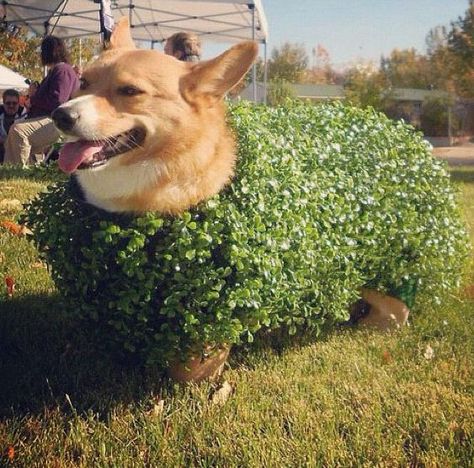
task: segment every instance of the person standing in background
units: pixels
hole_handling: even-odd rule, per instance
[[[197,35],[186,32],[180,32],[174,34],[167,39],[165,44],[164,51],[167,55],[171,55],[178,59],[178,60],[190,62],[198,62],[201,58],[201,43]]]
[[[72,95],[79,87],[79,79],[73,68],[68,62],[68,54],[63,40],[55,36],[45,36],[41,44],[41,61],[49,70],[47,74],[30,100],[30,107],[28,113],[28,119],[14,124],[10,129],[5,145],[5,163],[27,166],[29,163],[42,161],[42,152],[59,138],[59,134],[50,117],[51,113],[62,104],[70,99]]]

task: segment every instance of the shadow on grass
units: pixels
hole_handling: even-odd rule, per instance
[[[0,387],[0,416],[20,416],[27,413],[40,413],[50,405],[58,406],[68,411],[72,410],[69,401],[73,402],[74,411],[84,413],[90,410],[104,416],[117,404],[135,401],[155,390],[165,389],[169,385],[158,372],[153,374],[129,362],[121,361],[106,353],[98,350],[73,320],[66,318],[62,312],[63,308],[59,296],[43,296],[31,296],[0,302],[1,315],[0,332],[0,374],[2,383]]]
[[[291,335],[286,327],[282,327],[271,332],[263,330],[256,332],[253,343],[245,343],[233,347],[229,359],[230,364],[234,367],[242,367],[253,370],[257,366],[261,364],[261,358],[265,358],[270,354],[280,357],[286,353],[319,343],[324,343],[336,334],[352,333],[357,330],[357,326],[348,322],[324,326],[317,332],[307,328],[301,329],[295,334]]]
[[[474,184],[474,168],[472,169],[455,169],[451,168],[449,172],[450,172],[451,179],[453,182],[457,182],[470,183]]]
[[[0,390],[0,417],[17,416],[43,413],[45,407],[59,407],[65,411],[85,414],[90,410],[104,418],[119,404],[138,402],[152,393],[167,394],[174,393],[173,383],[165,378],[163,370],[150,371],[130,360],[120,359],[116,356],[98,349],[98,345],[91,340],[75,321],[65,316],[61,298],[57,295],[31,295],[0,302],[1,317],[0,326],[0,375],[2,379]],[[284,330],[275,333],[257,335],[253,343],[235,347],[232,352],[230,360],[233,367],[253,368],[259,360],[259,356],[264,356],[268,353],[279,355],[292,348],[303,346],[326,339],[324,333],[318,337],[310,333],[290,337]]]
[[[31,295],[0,301],[1,318],[0,325],[0,374],[2,382],[0,389],[0,417],[21,416],[28,414],[39,414],[44,412],[45,407],[59,407],[64,411],[85,414],[90,410],[104,418],[119,404],[136,403],[153,393],[166,394],[174,393],[173,383],[165,378],[162,370],[151,371],[134,362],[100,350],[98,345],[89,338],[77,322],[65,316],[63,304],[59,295]],[[291,348],[307,345],[316,339],[310,334],[290,338],[283,332],[258,335],[253,343],[233,348],[231,362],[233,366],[251,368],[259,361],[258,356],[269,352],[279,355]]]

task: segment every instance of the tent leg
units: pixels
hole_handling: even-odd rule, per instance
[[[264,46],[264,86],[263,101],[266,106],[267,103],[267,82],[268,76],[267,57],[267,43],[265,39]]]
[[[253,97],[253,101],[257,103],[257,91],[256,70],[256,64],[254,63],[252,67],[252,81]],[[251,8],[252,14],[252,40],[255,40],[255,6],[253,5],[249,5],[249,8]]]

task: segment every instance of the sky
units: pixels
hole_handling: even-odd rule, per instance
[[[459,16],[463,16],[468,7],[468,0],[262,0],[269,27],[268,50],[269,58],[273,47],[279,47],[285,42],[304,44],[311,61],[311,49],[320,43],[329,53],[331,64],[336,68],[340,69],[361,61],[372,61],[378,65],[381,55],[388,56],[393,49],[415,48],[420,52],[425,53],[425,39],[430,29],[442,25],[449,26],[451,21],[457,20]],[[205,44],[204,59],[221,52],[218,46]]]

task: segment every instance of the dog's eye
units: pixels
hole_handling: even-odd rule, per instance
[[[143,93],[143,91],[133,86],[122,86],[118,88],[118,94],[122,95],[123,96],[135,96]]]
[[[85,79],[81,77],[80,80],[80,89],[83,90],[87,89],[88,85],[89,87],[89,82]]]

